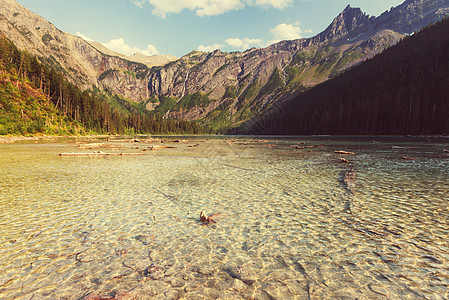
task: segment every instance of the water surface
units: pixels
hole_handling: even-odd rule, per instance
[[[0,299],[80,299],[95,295],[118,297],[126,294],[141,299],[216,299],[420,299],[447,299],[449,295],[449,156],[443,149],[449,149],[448,139],[388,138],[361,138],[301,137],[265,139],[189,137],[179,143],[173,138],[138,140],[117,138],[98,148],[94,143],[105,141],[62,141],[0,145]],[[114,153],[145,153],[139,156],[59,157],[60,152],[94,152]],[[211,213],[223,213],[217,223],[204,226],[198,221],[201,210]],[[341,163],[335,149],[358,153],[348,157],[349,164]],[[155,145],[177,147],[151,151],[147,148]]]

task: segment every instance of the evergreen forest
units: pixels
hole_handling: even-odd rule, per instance
[[[166,119],[159,114],[147,111],[142,104],[132,102],[125,98],[109,94],[94,87],[89,90],[83,90],[66,80],[63,74],[43,62],[50,59],[38,58],[24,51],[20,51],[16,46],[3,35],[0,35],[0,135],[15,134],[23,135],[32,134],[174,134],[202,134],[211,133],[211,128],[194,122]]]
[[[332,79],[306,91],[285,104],[272,107],[268,112],[235,129],[230,133],[249,134],[294,135],[322,134],[345,135],[394,135],[449,134],[449,19],[447,18],[438,23],[427,27],[411,36],[405,37],[396,45],[387,49],[373,58]]]

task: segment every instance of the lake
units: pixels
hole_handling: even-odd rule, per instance
[[[341,137],[279,137],[265,138],[207,137],[153,137],[94,139],[61,139],[0,145],[0,299],[81,299],[98,296],[125,299],[437,299],[449,299],[449,169],[449,138]],[[59,157],[59,153],[91,153],[95,152],[145,155],[110,156],[100,155]],[[215,223],[204,225],[199,220],[200,211],[220,214]],[[336,150],[350,151],[356,155],[337,155]],[[339,162],[344,157],[349,163]]]

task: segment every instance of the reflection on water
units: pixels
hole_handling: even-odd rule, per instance
[[[380,139],[373,143],[372,139],[300,138],[259,140],[244,138],[232,141],[218,138],[199,137],[176,143],[168,138],[164,144],[177,147],[145,152],[146,156],[59,157],[60,152],[91,152],[98,149],[81,149],[74,142],[0,145],[0,299],[81,299],[96,295],[128,299],[204,299],[333,299],[338,298],[384,299],[447,299],[449,295],[449,159],[443,149],[449,149],[447,140],[428,141],[415,139]],[[123,139],[98,146],[104,152],[139,153],[160,142],[147,140],[132,142]],[[222,218],[215,224],[204,226],[198,221],[201,210],[211,213],[223,212]],[[334,150],[356,151],[349,164],[341,163]]]

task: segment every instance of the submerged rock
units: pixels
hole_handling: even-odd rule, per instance
[[[173,289],[174,290],[170,290],[164,293],[165,299],[171,299],[175,300],[176,299],[180,299],[181,292],[177,290]]]
[[[164,266],[152,265],[151,265],[145,269],[144,272],[144,276],[147,277],[148,277],[153,280],[159,280],[165,277],[165,273],[166,269]]]
[[[232,277],[238,279],[247,285],[251,285],[256,281],[256,277],[248,272],[243,266],[240,266],[236,268],[229,268],[223,269]]]
[[[146,246],[151,244],[155,240],[155,236],[153,235],[138,235],[134,238],[139,241]]]
[[[119,300],[134,300],[138,299],[139,295],[136,292],[132,291],[120,291],[115,295],[114,299]]]

